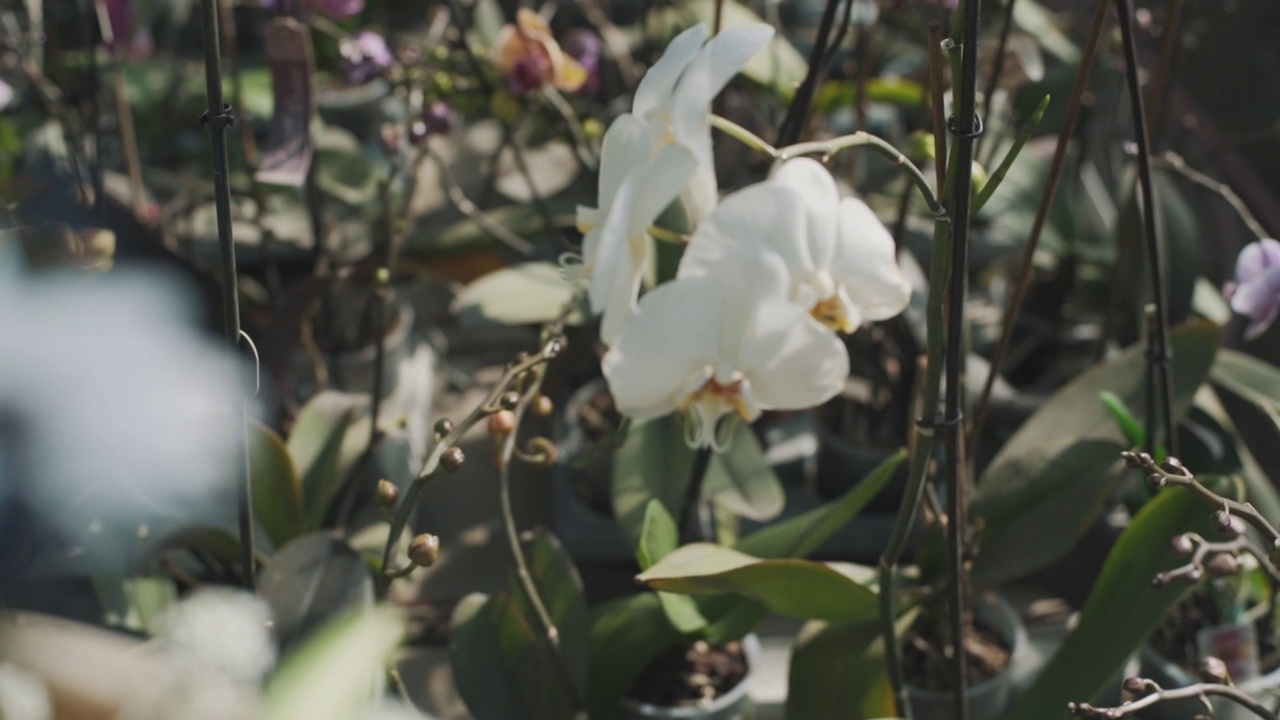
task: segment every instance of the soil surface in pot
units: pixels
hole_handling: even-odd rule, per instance
[[[903,661],[905,678],[908,684],[921,689],[946,692],[952,689],[952,669],[950,657],[944,654],[942,644],[936,637],[936,633],[918,633],[910,638],[904,650]],[[964,637],[964,647],[967,657],[968,685],[972,687],[993,677],[1009,666],[1011,650],[1005,640],[987,624],[979,620],[973,623]]]
[[[700,641],[688,648],[678,647],[672,648],[655,658],[639,677],[628,695],[631,699],[658,706],[669,707],[707,704],[727,693],[743,681],[748,671],[747,658],[740,642],[732,642],[716,647]]]
[[[1200,660],[1197,647],[1197,633],[1202,629],[1223,624],[1221,612],[1209,594],[1202,589],[1197,589],[1170,612],[1148,639],[1151,647],[1162,656],[1184,668],[1194,677],[1197,673]],[[1280,649],[1277,645],[1275,629],[1267,626],[1265,616],[1255,624],[1258,646],[1258,666],[1261,673],[1266,674],[1280,667]]]

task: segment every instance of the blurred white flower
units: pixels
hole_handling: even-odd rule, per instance
[[[788,273],[781,260],[771,254],[735,258],[708,276],[679,278],[646,294],[603,360],[603,369],[619,410],[642,422],[683,409],[690,415],[686,439],[690,446],[723,450],[732,436],[734,416],[753,422],[764,409],[802,409],[822,403],[840,391],[848,373],[848,356],[840,339],[787,299]]]
[[[13,665],[6,663],[0,663],[0,718],[7,720],[49,720],[54,716],[48,690],[41,679]]]
[[[12,87],[0,77],[0,110],[4,110],[12,101],[15,94]]]
[[[634,307],[641,283],[652,257],[652,239],[647,230],[685,186],[693,170],[693,157],[687,150],[671,144],[654,153],[652,139],[644,123],[632,115],[623,115],[616,120],[605,135],[599,181],[599,208],[578,208],[578,227],[584,234],[582,264],[573,274],[589,281],[589,299],[593,312],[603,313],[601,336],[605,343],[611,342]]]
[[[718,200],[710,126],[712,100],[747,63],[774,35],[773,27],[762,23],[748,23],[724,29],[708,42],[706,24],[695,25],[674,38],[660,59],[644,75],[635,92],[632,113],[647,123],[656,150],[668,144],[678,144],[692,153],[696,163],[693,177],[683,192],[687,214],[696,222],[707,216]]]
[[[264,601],[251,593],[231,588],[211,587],[199,590],[168,609],[156,638],[165,646],[198,663],[208,670],[219,672],[231,679],[249,685],[258,685],[276,663],[276,646],[269,628],[272,618],[270,609]]]
[[[0,248],[0,395],[0,513],[26,522],[0,524],[0,581],[7,573],[67,571],[111,572],[124,569],[148,546],[146,541],[182,525],[194,523],[234,527],[235,509],[233,478],[237,424],[229,400],[241,392],[240,368],[230,354],[192,328],[190,299],[173,283],[157,276],[116,271],[104,276],[45,273],[36,278],[23,277],[14,248]],[[43,537],[31,537],[42,527]]]
[[[807,157],[786,161],[772,178],[727,196],[693,236],[678,270],[681,277],[705,276],[719,273],[727,259],[739,254],[774,253],[786,263],[790,278],[789,297],[821,323],[841,332],[853,332],[862,322],[888,319],[903,311],[910,300],[911,284],[897,264],[892,236],[862,199],[841,197],[833,177],[820,163]]]

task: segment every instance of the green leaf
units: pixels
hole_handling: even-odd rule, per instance
[[[1067,702],[1083,702],[1095,697],[1140,644],[1160,622],[1162,617],[1193,587],[1190,583],[1176,581],[1158,588],[1151,583],[1156,574],[1184,564],[1187,558],[1176,554],[1170,546],[1173,537],[1184,532],[1210,533],[1209,520],[1213,508],[1192,493],[1180,488],[1168,488],[1146,504],[1115,544],[1081,613],[1078,624],[1025,695],[1021,697],[1006,720],[1067,720]]]
[[[784,98],[789,98],[807,74],[807,62],[784,35],[778,32],[764,49],[753,57],[742,70],[742,74],[760,84],[768,87]],[[673,35],[680,30],[700,22],[712,25],[716,12],[716,0],[690,0],[692,1],[653,10],[647,19],[645,29],[648,34],[660,33]],[[764,21],[754,12],[736,0],[725,0],[722,4],[722,28]]]
[[[615,455],[613,475],[613,502],[615,515],[626,535],[632,543],[638,543],[647,505],[652,498],[659,501],[673,518],[679,513],[693,466],[694,454],[686,444],[680,419],[675,414],[643,423],[633,423],[628,431],[626,439]]]
[[[177,588],[172,579],[166,576],[119,577],[115,576],[95,576],[91,579],[104,612],[103,624],[154,636],[159,628],[159,622],[168,608],[177,601]]]
[[[844,720],[850,717],[871,718],[890,718],[896,714],[896,702],[885,664],[883,640],[878,619],[853,623],[835,623],[812,621],[806,623],[798,634],[790,662],[785,717],[794,720]],[[899,637],[903,634],[919,613],[907,612],[897,623]]]
[[[774,612],[793,617],[847,621],[854,621],[875,617],[878,612],[876,594],[866,586],[874,575],[872,569],[845,563],[825,563],[794,559],[759,559],[726,547],[705,543],[694,543],[680,548],[638,576],[638,580],[656,589],[691,594],[735,593],[761,602]]]
[[[651,499],[647,505],[641,536],[636,552],[637,560],[642,570],[646,570],[678,547],[679,543],[679,534],[674,520],[657,499]],[[658,592],[659,600],[671,625],[680,633],[691,633],[704,628],[707,624],[694,599],[686,595]]]
[[[1099,394],[1099,399],[1123,432],[1130,447],[1142,447],[1145,443],[1145,430],[1139,420],[1134,416],[1121,398],[1109,391],[1104,391]]]
[[[370,572],[362,556],[345,542],[328,533],[314,533],[298,537],[278,550],[262,567],[258,580],[258,594],[271,606],[277,635],[283,647],[294,644],[321,626],[357,608],[372,606],[374,601],[374,586]]]
[[[1280,369],[1264,361],[1233,349],[1223,349],[1218,353],[1210,373],[1211,380],[1236,395],[1254,404],[1272,420],[1280,430]]]
[[[868,78],[866,85],[866,99],[871,102],[895,104],[908,109],[916,109],[924,102],[926,95],[926,87],[910,79],[899,77]],[[814,101],[814,112],[824,114],[852,106],[857,102],[859,83],[855,80],[827,80],[818,88]]]
[[[1019,132],[1014,142],[995,171],[983,185],[973,201],[973,212],[977,213],[983,206],[999,186],[1025,145],[1041,122],[1050,104],[1050,96],[1046,95],[1029,120]]]
[[[670,625],[655,593],[646,592],[612,600],[599,605],[592,614],[591,637],[591,661],[587,689],[587,704],[591,718],[605,718],[611,716],[622,698],[652,659],[664,650],[680,641],[681,635]]]
[[[331,622],[299,648],[288,655],[266,689],[259,717],[263,720],[347,720],[368,715],[375,696],[376,680],[403,636],[403,622],[399,613],[387,606],[364,609]]]
[[[302,490],[306,512],[306,528],[315,530],[321,526],[329,506],[341,488],[363,447],[345,441],[357,414],[359,405],[367,404],[365,397],[332,391],[324,391],[314,396],[300,412],[287,443],[289,450],[302,474]]]
[[[765,456],[754,433],[746,423],[738,422],[727,451],[712,456],[704,481],[704,495],[714,498],[721,506],[738,515],[758,521],[766,521],[778,516],[785,504],[785,491]]]
[[[571,702],[565,693],[555,661],[541,632],[541,624],[514,572],[506,589],[488,597],[473,597],[454,612],[455,635],[449,652],[459,690],[477,720],[523,719],[554,720],[572,716]],[[590,621],[579,576],[556,539],[540,528],[524,544],[529,570],[552,623],[559,631],[561,653],[580,694],[584,693],[590,648]]]
[[[317,186],[332,197],[352,207],[364,207],[377,202],[379,187],[386,174],[386,166],[361,151],[350,151],[320,146],[315,153],[315,166]]]
[[[472,252],[505,249],[505,245],[470,218],[460,220],[425,222],[415,226],[409,233],[396,259],[398,266],[430,268],[432,261],[438,258]],[[488,219],[525,239],[541,237],[546,231],[543,215],[534,204],[517,204],[498,207],[484,212]],[[558,197],[545,200],[556,226],[563,229],[575,227],[574,203],[571,198]]]
[[[250,419],[248,426],[248,452],[253,493],[254,513],[261,521],[273,545],[278,548],[304,531],[306,523],[302,492],[302,483],[288,448],[281,437],[268,427],[255,419]]]
[[[906,457],[906,450],[900,450],[884,461],[842,496],[806,513],[764,528],[740,540],[735,546],[738,551],[760,558],[804,557],[812,553],[862,510],[864,506],[880,492]]]
[[[1061,556],[1090,523],[1110,489],[1111,478],[1106,472],[1128,441],[1098,397],[1107,390],[1128,406],[1140,405],[1145,391],[1146,365],[1143,347],[1134,346],[1072,381],[1050,398],[1008,441],[985,472],[973,498],[973,514],[982,517],[990,533],[1000,532],[987,560],[975,560],[975,573],[981,576],[983,584],[1008,580],[1043,567]],[[1219,340],[1219,329],[1213,324],[1201,322],[1182,326],[1171,332],[1175,417],[1182,417],[1209,372]],[[1019,519],[1023,515],[1038,518],[1039,525]],[[978,558],[988,554],[986,541]],[[1070,507],[1075,513],[1058,511]]]
[[[510,325],[542,324],[557,319],[567,305],[574,301],[578,289],[563,277],[560,267],[550,262],[528,262],[505,267],[480,277],[465,287],[456,298],[454,308],[458,313],[473,313],[492,321]]]

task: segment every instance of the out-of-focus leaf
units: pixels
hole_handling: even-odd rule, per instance
[[[907,108],[917,108],[925,101],[926,90],[920,83],[901,77],[868,78],[866,89],[866,96],[869,101],[895,104]],[[851,80],[829,80],[821,85],[816,94],[814,102],[814,112],[826,114],[839,108],[853,107],[857,100],[858,82]]]
[[[302,492],[302,482],[285,442],[272,429],[252,418],[248,424],[248,450],[255,516],[260,520],[274,546],[280,547],[305,530],[306,521]]]
[[[878,612],[875,592],[867,588],[875,574],[872,569],[844,563],[825,563],[794,559],[761,560],[729,548],[706,543],[695,543],[682,547],[636,577],[655,589],[692,594],[711,594],[732,593],[758,600],[774,612],[794,617],[846,621],[856,621],[874,617]]]
[[[669,623],[655,593],[641,593],[608,601],[595,608],[592,614],[591,643],[591,657],[602,659],[591,663],[587,688],[587,705],[592,718],[608,717],[614,712],[619,702],[651,660],[668,647],[679,641],[681,636]]]
[[[1109,391],[1104,391],[1099,395],[1099,399],[1122,431],[1130,447],[1141,447],[1145,442],[1145,430],[1139,420],[1134,416],[1121,398]]]
[[[878,619],[853,623],[831,623],[823,621],[809,621],[798,634],[791,658],[785,714],[789,720],[843,720],[850,717],[879,718],[894,717],[896,704],[885,664],[882,635]],[[897,622],[899,635],[907,629],[918,613],[908,612]]]
[[[369,715],[381,674],[403,634],[403,619],[399,613],[387,607],[370,607],[334,619],[287,656],[267,687],[259,717],[263,720],[345,720]]]
[[[528,171],[528,177],[520,170],[520,165],[515,156],[515,149],[510,145],[499,154],[494,186],[506,197],[515,202],[532,203],[541,198],[554,196],[566,189],[577,177],[581,167],[570,144],[562,140],[554,140],[537,147],[523,147],[523,161]],[[531,179],[533,184],[533,191],[529,185]]]
[[[340,489],[362,448],[346,442],[348,433],[361,405],[368,403],[363,396],[332,391],[325,391],[314,396],[300,412],[287,443],[290,452],[302,474],[302,490],[306,514],[307,528],[314,529],[319,528],[331,503]]]
[[[468,285],[458,295],[454,304],[455,313],[476,313],[489,320],[509,325],[522,325],[541,324],[557,319],[574,298],[578,291],[574,284],[566,280],[558,266],[548,262],[529,262],[509,266],[484,275]]]
[[[1253,403],[1271,419],[1280,430],[1280,369],[1269,363],[1236,350],[1224,349],[1218,353],[1210,374],[1212,381],[1236,395]]]
[[[640,539],[636,552],[637,560],[642,570],[646,570],[679,547],[679,534],[674,520],[657,499],[651,499],[647,505]],[[658,592],[659,600],[669,621],[676,630],[682,633],[696,632],[706,626],[707,621],[700,612],[693,598],[679,594]]]
[[[645,510],[650,499],[658,499],[673,518],[678,516],[693,466],[694,454],[685,442],[680,420],[674,414],[644,423],[633,423],[629,428],[625,442],[615,455],[613,482],[613,501],[615,516],[632,543],[638,542],[643,524]]]
[[[735,546],[738,551],[761,558],[805,557],[816,550],[859,512],[885,486],[906,456],[906,450],[901,450],[888,458],[840,497],[806,513],[766,527],[740,540]]]
[[[258,577],[258,593],[272,609],[276,632],[282,645],[287,647],[301,640],[317,628],[357,608],[371,606],[374,601],[374,589],[371,574],[363,558],[345,542],[328,533],[314,533],[298,537],[277,551],[264,565]]]
[[[1190,492],[1179,488],[1165,489],[1144,506],[1110,552],[1076,625],[1044,670],[1007,716],[1008,720],[1067,720],[1067,702],[1081,702],[1096,696],[1138,646],[1159,623],[1165,614],[1193,587],[1190,583],[1176,581],[1156,588],[1151,581],[1157,573],[1185,564],[1186,558],[1174,552],[1170,544],[1173,537],[1184,532],[1209,533],[1210,506]]]
[[[104,611],[103,621],[107,625],[152,635],[159,629],[159,622],[165,612],[177,599],[177,589],[172,579],[166,576],[134,577],[96,576],[92,582]]]
[[[754,433],[745,423],[737,423],[732,442],[725,452],[715,454],[709,464],[704,481],[703,493],[714,498],[716,502],[736,514],[757,521],[766,521],[778,516],[785,504],[785,492],[771,465],[767,460]]]
[[[386,174],[386,166],[363,152],[339,150],[319,146],[316,151],[315,171],[317,184],[320,189],[334,198],[353,207],[363,207],[376,202],[380,185]]]
[[[1015,24],[1037,40],[1044,49],[1065,63],[1077,63],[1080,57],[1080,50],[1069,38],[1062,29],[1062,23],[1040,3],[1033,0],[1027,2],[1018,2],[1013,8],[1014,12],[1013,17]]]
[[[514,572],[507,589],[489,596],[470,596],[454,613],[455,632],[450,652],[459,691],[478,720],[503,720],[509,718],[552,720],[573,715],[554,661],[539,633],[539,621]],[[580,694],[584,692],[590,648],[590,619],[582,592],[581,582],[569,559],[553,536],[540,529],[525,543],[530,572],[552,622],[560,632],[561,652]]]

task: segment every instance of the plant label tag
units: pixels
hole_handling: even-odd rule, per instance
[[[310,128],[316,105],[313,87],[314,63],[309,33],[305,26],[294,18],[278,17],[264,30],[264,45],[273,84],[274,107],[261,167],[255,175],[257,181],[265,184],[295,187],[303,187],[311,164],[313,151]]]
[[[1258,646],[1254,627],[1250,624],[1232,624],[1209,627],[1199,630],[1197,634],[1197,645],[1200,657],[1212,656],[1221,659],[1226,665],[1232,681],[1237,683],[1257,676],[1259,671]]]

